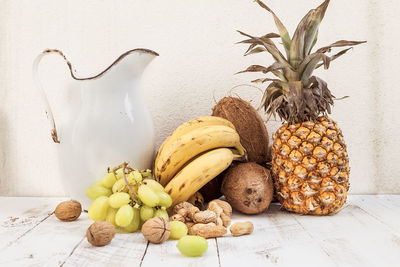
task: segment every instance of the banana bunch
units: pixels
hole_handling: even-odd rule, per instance
[[[225,119],[213,116],[205,116],[187,122],[178,127],[163,143],[158,150],[154,164],[154,174],[158,182],[164,186],[166,192],[173,198],[173,205],[187,200],[208,182],[230,166],[233,160],[245,158],[246,152],[240,142],[240,138],[232,123]]]

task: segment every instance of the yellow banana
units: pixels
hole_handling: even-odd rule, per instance
[[[229,167],[235,157],[236,157],[230,149],[226,148],[219,148],[207,152],[195,158],[191,161],[180,171],[175,176],[166,186],[165,190],[171,197],[173,201],[172,206],[187,200],[196,192],[212,179]]]
[[[155,171],[157,179],[164,187],[181,168],[188,161],[199,154],[212,149],[224,147],[233,147],[238,151],[240,155],[244,155],[245,151],[240,142],[240,138],[235,129],[222,125],[218,125],[214,126],[206,126],[192,131],[184,135],[165,146],[161,154],[159,154],[157,163],[154,167],[154,171]]]
[[[205,117],[200,117],[186,122],[177,127],[171,135],[167,137],[161,145],[157,152],[154,165],[156,167],[159,159],[159,155],[162,154],[163,149],[175,140],[181,137],[181,136],[190,132],[193,130],[198,129],[205,126],[220,125],[224,125],[233,129],[235,129],[234,125],[229,121],[223,118],[215,116],[203,116]],[[155,171],[153,172],[158,180],[159,173]]]

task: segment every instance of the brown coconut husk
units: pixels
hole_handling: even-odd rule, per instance
[[[239,98],[233,97],[225,97],[220,100],[214,108],[212,115],[224,118],[232,122],[240,136],[241,142],[247,152],[249,161],[263,164],[268,161],[268,147],[269,139],[267,130],[264,122],[257,110],[248,102]]]
[[[250,162],[246,163],[239,163],[232,166],[225,173],[221,189],[226,199],[234,209],[246,214],[258,214],[264,212],[269,206],[273,197],[273,183],[270,171],[266,168],[254,162]]]

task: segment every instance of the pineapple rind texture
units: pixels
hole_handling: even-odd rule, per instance
[[[342,207],[346,200],[349,187],[349,161],[343,136],[341,131],[335,122],[326,116],[321,116],[316,122],[308,121],[302,123],[292,124],[285,124],[275,133],[272,149],[272,170],[277,198],[286,210],[302,214],[325,215],[337,212]]]

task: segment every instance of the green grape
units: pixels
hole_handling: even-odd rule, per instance
[[[115,226],[117,226],[115,222],[115,218],[117,211],[117,209],[112,208],[108,208],[108,209],[105,221],[106,221],[114,225]]]
[[[140,214],[139,209],[135,208],[133,208],[133,218],[131,222],[128,226],[124,227],[124,230],[131,233],[137,231],[139,229],[140,223]]]
[[[140,216],[143,221],[145,221],[154,217],[154,209],[151,207],[145,206],[145,205],[140,208]]]
[[[155,193],[162,192],[164,191],[164,187],[156,181],[152,179],[144,179],[142,183],[148,186],[151,190],[155,192]]]
[[[108,197],[104,196],[100,196],[92,203],[88,211],[88,214],[91,219],[95,221],[104,221],[106,218],[109,205],[108,202]]]
[[[101,196],[110,196],[111,194],[111,190],[100,185],[96,184],[93,185],[88,187],[85,192],[86,192],[87,197],[93,200],[94,200]]]
[[[119,208],[119,209],[116,214],[115,219],[116,224],[121,227],[126,227],[132,222],[134,215],[134,211],[133,207],[128,204],[126,204]]]
[[[127,174],[126,175],[126,176],[128,183],[132,183],[136,182],[134,179],[133,173],[132,172]],[[123,180],[122,178],[121,180]]]
[[[141,175],[145,178],[152,178],[152,174],[150,169],[146,169],[148,170],[144,170],[140,171]]]
[[[117,209],[124,205],[129,203],[131,201],[130,196],[128,193],[122,192],[118,192],[113,194],[109,197],[109,204],[112,208],[116,208]]]
[[[171,221],[170,223],[169,221],[170,229],[170,234],[169,239],[173,239],[178,240],[184,236],[187,235],[188,231],[186,224],[180,221]]]
[[[118,180],[123,178],[123,169],[121,168],[119,170],[118,168],[115,172],[117,181]]]
[[[137,182],[141,182],[143,179],[142,175],[139,171],[135,169],[135,170],[129,173],[129,177],[133,180]]]
[[[159,203],[159,198],[157,194],[147,185],[146,184],[142,184],[141,186],[140,184],[138,191],[138,195],[141,201],[146,205],[150,207],[154,207],[158,205]]]
[[[172,199],[169,194],[163,191],[162,192],[158,192],[157,194],[160,200],[159,201],[159,205],[163,207],[168,208],[172,205]]]
[[[118,180],[114,183],[114,184],[112,188],[112,192],[114,193],[119,192],[128,192],[128,188],[127,188],[124,180],[122,179]]]
[[[140,221],[139,228],[140,229],[141,229],[143,225],[143,224],[146,222],[141,219]]]
[[[162,209],[158,209],[154,214],[154,217],[161,217],[165,219],[167,221],[169,221],[169,216],[166,210]]]
[[[186,235],[179,239],[177,246],[177,247],[182,254],[191,257],[197,257],[202,255],[208,248],[208,243],[206,239],[200,236]]]
[[[116,181],[117,180],[113,172],[109,172],[111,173],[107,173],[101,180],[103,186],[107,188],[112,188],[112,187]]]
[[[100,180],[96,180],[96,183],[95,181],[94,185],[98,185],[103,186],[102,181],[102,179],[98,179]]]

